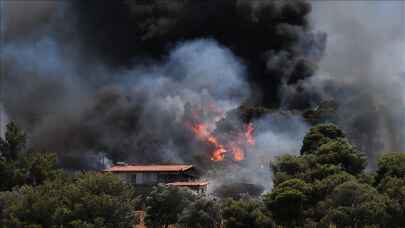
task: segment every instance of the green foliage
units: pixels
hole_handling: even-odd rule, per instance
[[[0,176],[4,181],[0,182],[0,191],[10,190],[14,187],[25,185],[37,185],[42,184],[45,180],[54,178],[60,171],[56,166],[56,155],[52,153],[41,152],[41,153],[31,151],[20,155],[16,160],[12,160],[0,159]]]
[[[389,197],[388,209],[387,210],[390,216],[388,223],[389,227],[405,227],[405,154],[401,153],[390,153],[382,155],[378,161],[378,166],[376,174],[376,179],[375,183],[379,191]]]
[[[315,181],[314,184],[314,189],[317,200],[321,200],[325,199],[332,194],[335,188],[341,184],[342,184],[349,181],[355,181],[356,179],[355,177],[349,174],[344,172],[342,172],[332,175],[331,175],[323,179]]]
[[[331,164],[340,167],[345,171],[354,174],[360,174],[364,169],[366,165],[366,160],[363,154],[352,145],[348,141],[345,137],[344,133],[333,124],[320,124],[310,129],[309,133],[305,136],[301,150],[301,155],[306,156],[313,155],[313,158],[317,164]]]
[[[274,189],[264,197],[265,204],[271,211],[276,222],[288,227],[297,226],[313,226],[321,224],[331,224],[335,222],[333,219],[326,219],[329,214],[330,208],[336,208],[329,200],[336,193],[335,190],[338,186],[351,181],[358,181],[366,184],[372,182],[369,176],[362,173],[366,164],[364,156],[354,147],[349,143],[342,131],[332,124],[323,124],[313,127],[305,137],[300,156],[288,155],[281,156],[271,163],[271,168],[273,172]]]
[[[25,185],[37,185],[42,183],[47,179],[54,177],[58,171],[56,165],[56,155],[51,153],[30,151],[25,151],[26,137],[25,133],[20,130],[14,122],[10,122],[7,126],[7,130],[5,135],[5,139],[0,138],[0,177],[2,181],[0,183],[0,191],[10,190],[14,187]]]
[[[9,122],[6,127],[7,129],[5,135],[5,139],[4,139],[0,137],[0,157],[2,157],[6,160],[15,160],[25,147],[26,143],[26,136],[24,132],[18,128],[15,122]]]
[[[180,227],[189,228],[219,228],[221,219],[220,216],[220,209],[216,201],[214,201],[206,197],[201,196],[193,202],[187,205],[182,212],[179,217],[179,221]]]
[[[321,145],[316,153],[318,163],[325,164],[331,164],[335,165],[340,166],[346,171],[353,174],[358,174],[365,168],[366,164],[366,160],[362,154],[350,144],[347,140],[341,138],[337,138],[339,139],[329,141]]]
[[[57,179],[35,187],[31,186],[24,186],[11,192],[2,192],[0,195],[0,203],[3,207],[0,218],[0,223],[8,227],[65,227],[69,228],[78,227],[132,227],[133,223],[133,191],[131,187],[123,183],[116,177],[110,174],[88,173],[84,173],[73,179],[61,176]]]
[[[271,163],[272,170],[277,173],[282,172],[286,173],[288,175],[294,176],[304,171],[308,168],[308,164],[306,160],[301,157],[296,156],[286,154],[288,155],[277,157],[275,161]]]
[[[25,150],[25,134],[17,128],[14,123],[9,123],[5,139],[0,141],[0,227],[28,227],[32,228],[49,227],[83,228],[114,227],[132,227],[134,220],[134,209],[145,209],[145,222],[148,227],[167,227],[172,224],[185,228],[204,227],[213,228],[276,227],[276,225],[286,227],[354,227],[405,227],[405,154],[391,153],[383,155],[379,160],[376,172],[363,172],[366,164],[364,157],[335,125],[327,124],[318,125],[312,128],[305,137],[300,155],[284,155],[276,158],[271,164],[273,179],[273,190],[260,197],[262,190],[255,185],[240,183],[225,185],[215,192],[218,197],[233,196],[235,199],[225,199],[221,204],[215,200],[186,190],[172,187],[158,186],[144,198],[136,197],[133,189],[113,175],[87,172],[77,175],[69,175],[56,168],[56,154]],[[248,193],[256,198],[248,197],[243,193]],[[216,172],[225,172],[221,168]]]
[[[283,155],[285,156],[280,156],[275,159],[270,165],[271,168],[273,173],[273,185],[277,185],[287,180],[295,178],[303,179],[307,179],[306,174],[306,172],[310,167],[308,160],[300,156],[288,155]]]
[[[387,210],[390,216],[390,218],[387,223],[388,223],[389,227],[405,227],[405,180],[400,178],[392,177],[385,177],[380,183],[378,187],[379,191],[385,194],[389,199]]]
[[[377,183],[387,176],[402,178],[405,178],[405,154],[403,153],[387,153],[389,154],[385,154],[378,160],[377,167],[377,174],[376,179]]]
[[[168,187],[161,185],[156,186],[146,199],[145,204],[145,223],[150,227],[167,227],[168,225],[177,223],[180,214],[187,205],[193,200],[195,196],[189,191],[174,187]]]
[[[332,140],[339,138],[344,138],[345,136],[343,132],[333,124],[320,124],[310,129],[309,133],[305,136],[303,141],[303,145],[301,149],[301,153],[302,155],[306,154],[310,154],[313,153],[318,150],[320,146]]]
[[[300,156],[288,155],[281,156],[271,163],[271,167],[274,176],[273,181],[276,186],[284,181],[296,178],[301,179],[307,182],[312,182],[326,178],[331,175],[337,174],[341,172],[346,172],[355,175],[360,175],[366,166],[366,159],[355,147],[350,144],[344,136],[343,132],[334,125],[328,124],[323,124],[313,127],[305,137]]]
[[[56,165],[57,161],[56,154],[52,153],[42,152],[41,153],[35,152],[30,152],[20,159],[20,163],[19,167],[23,170],[25,175],[25,179],[24,184],[35,185],[42,184],[45,180],[49,180],[54,178],[61,170],[58,170]]]
[[[222,206],[222,216],[224,228],[244,228],[248,227],[253,228],[268,228],[275,227],[271,219],[270,213],[266,210],[263,204],[260,200],[249,198],[243,198],[238,200],[226,199]]]
[[[264,190],[263,186],[253,184],[243,183],[223,183],[221,186],[217,187],[213,193],[216,196],[220,198],[228,198],[239,199],[246,196],[246,195],[254,197],[258,197]]]
[[[336,187],[327,203],[329,204],[329,210],[327,214],[323,219],[324,223],[330,224],[332,223],[344,227],[350,226],[357,227],[363,227],[366,225],[376,225],[381,226],[385,225],[388,217],[387,212],[388,199],[384,196],[379,194],[372,186],[366,184],[362,184],[355,181],[348,181]]]
[[[304,210],[308,207],[312,199],[312,186],[302,180],[298,179],[290,179],[278,185],[274,188],[272,192],[264,196],[264,202],[268,209],[272,211],[274,219],[278,224],[282,224],[288,226],[301,225],[304,219],[303,214]]]

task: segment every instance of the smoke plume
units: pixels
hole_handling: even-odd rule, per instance
[[[315,77],[310,78],[304,82],[307,91],[316,91],[325,100],[334,100],[338,105],[336,123],[347,132],[349,136],[369,157],[371,167],[373,166],[378,154],[385,151],[403,151],[405,146],[403,142],[404,132],[404,59],[404,33],[405,29],[404,24],[404,3],[400,1],[330,1],[326,2],[314,1],[311,18],[314,28],[324,31],[329,35],[325,55],[320,64],[319,69]]]
[[[278,105],[281,85],[286,85],[294,89],[312,74],[323,52],[326,36],[322,33],[313,33],[308,25],[307,17],[312,9],[308,1],[236,1],[232,0],[212,1],[132,1],[122,2],[78,1],[71,2],[53,1],[17,2],[7,1],[3,6],[5,22],[5,37],[1,54],[4,77],[2,82],[5,96],[3,102],[8,115],[30,133],[29,142],[32,147],[55,151],[59,154],[62,165],[67,168],[100,168],[105,161],[154,162],[210,162],[206,147],[194,137],[184,123],[189,114],[198,109],[203,111],[202,119],[211,117],[203,110],[208,107],[218,107],[224,115],[244,103],[258,103],[273,106]],[[300,99],[299,106],[307,107],[308,99]],[[236,126],[243,126],[243,121],[237,118],[233,121]],[[272,131],[258,129],[257,135]],[[210,124],[215,128],[219,118]],[[259,137],[259,149],[261,140],[268,136]]]
[[[225,111],[236,107],[249,93],[248,87],[244,80],[245,69],[229,50],[210,40],[199,40],[182,43],[175,48],[164,61],[146,66],[142,65],[120,72],[112,72],[101,68],[99,73],[110,80],[100,85],[94,85],[91,81],[83,79],[76,67],[81,66],[69,57],[62,57],[60,47],[50,39],[45,39],[30,47],[6,46],[3,55],[7,62],[7,87],[5,91],[8,96],[6,102],[10,115],[30,129],[32,146],[52,149],[61,152],[71,152],[81,154],[82,152],[107,153],[115,161],[122,160],[142,162],[172,162],[192,159],[196,150],[192,146],[190,134],[183,125],[183,118],[187,104],[202,107],[214,102]],[[227,83],[218,83],[224,79]]]
[[[296,85],[312,75],[321,56],[325,45],[326,37],[324,33],[314,33],[309,28],[307,19],[311,9],[311,4],[304,0],[290,0],[284,1],[264,0],[210,0],[204,1],[186,0],[162,1],[158,0],[146,1],[136,0],[117,3],[109,1],[77,1],[74,7],[79,23],[80,32],[87,47],[95,51],[105,62],[116,65],[130,65],[135,61],[146,61],[150,58],[160,58],[169,52],[179,42],[203,37],[214,39],[222,45],[226,46],[248,66],[248,79],[253,87],[262,90],[255,93],[252,101],[271,106],[277,106],[279,102],[279,89],[281,84]],[[294,105],[301,108],[309,105],[308,101],[302,98],[300,102]]]

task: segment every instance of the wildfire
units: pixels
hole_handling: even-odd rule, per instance
[[[223,145],[219,143],[218,139],[213,135],[210,132],[205,124],[199,123],[192,126],[192,129],[194,133],[200,140],[205,141],[210,144],[214,146],[214,150],[212,154],[211,160],[217,161],[221,161],[224,159],[226,151]]]
[[[246,129],[245,136],[248,144],[253,145],[255,145],[255,141],[253,135],[254,127],[253,129],[253,125],[254,124],[250,123],[246,125]]]
[[[231,156],[233,160],[237,161],[241,161],[245,159],[245,152],[247,147],[250,146],[255,145],[255,141],[253,136],[254,128],[252,123],[244,125],[244,129],[235,136],[231,137],[225,137],[227,139],[223,139],[224,137],[219,137],[209,128],[207,124],[200,122],[194,120],[194,123],[190,125],[193,132],[197,138],[213,147],[213,149],[210,154],[211,154],[211,160],[216,161],[223,161],[226,156]],[[196,113],[193,113],[193,117],[197,117]],[[225,142],[221,142],[220,138],[224,141]]]
[[[239,161],[244,160],[245,156],[243,150],[239,147],[237,146],[232,148],[233,154],[233,156],[234,160]]]

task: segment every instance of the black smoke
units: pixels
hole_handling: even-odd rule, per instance
[[[93,0],[91,1],[76,1],[73,7],[78,18],[78,26],[86,46],[90,48],[103,58],[106,62],[120,66],[131,64],[136,61],[162,57],[174,46],[179,42],[201,38],[212,38],[233,51],[234,54],[241,58],[248,67],[249,77],[252,87],[260,89],[255,93],[256,103],[268,106],[278,106],[280,102],[280,88],[283,84],[299,86],[300,82],[313,74],[324,50],[326,38],[325,34],[311,31],[308,21],[308,16],[311,11],[311,5],[309,1],[303,0],[210,0],[203,1],[197,0],[179,0],[165,1],[159,0],[105,1]],[[300,108],[309,107],[310,100],[301,99],[294,102],[289,102],[289,106]]]
[[[245,102],[279,108],[282,97],[282,88],[288,87],[300,94],[292,98],[285,107],[306,107],[312,103],[300,83],[312,75],[323,52],[326,36],[312,31],[307,18],[311,10],[310,2],[304,0],[286,1],[263,0],[259,1],[235,0],[175,1],[36,1],[27,1],[9,1],[5,2],[6,17],[5,39],[1,50],[3,94],[7,95],[2,100],[9,118],[18,122],[29,134],[29,144],[33,147],[57,152],[64,167],[71,168],[100,168],[105,160],[112,161],[147,162],[210,162],[205,149],[184,125],[182,120],[187,104],[203,107],[214,102],[227,112]],[[27,6],[32,10],[25,14]]]

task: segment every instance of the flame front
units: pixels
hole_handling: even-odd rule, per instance
[[[234,160],[239,161],[244,160],[245,156],[244,151],[239,147],[237,146],[232,148],[233,154],[233,156]]]
[[[219,143],[218,139],[213,135],[210,132],[205,124],[199,123],[192,126],[192,129],[194,133],[200,140],[205,141],[214,146],[215,147],[213,153],[212,151],[212,155],[211,160],[216,161],[221,161],[224,159],[226,151],[223,145]]]
[[[245,152],[248,146],[252,146],[256,144],[253,136],[254,130],[253,124],[251,123],[244,125],[244,129],[235,135],[237,136],[229,137],[219,137],[213,133],[212,129],[209,128],[207,124],[194,120],[191,128],[196,137],[200,140],[212,146],[214,149],[210,152],[211,156],[211,160],[216,161],[223,161],[226,156],[231,156],[233,160],[238,161],[244,160],[246,156]],[[193,116],[194,118],[198,116],[196,112],[193,112]],[[220,138],[224,141],[225,142],[221,142]]]

